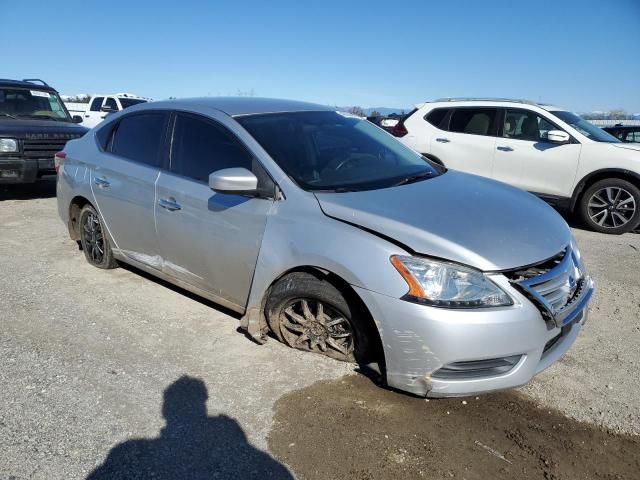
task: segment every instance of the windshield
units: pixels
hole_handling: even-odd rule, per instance
[[[437,169],[419,155],[403,145],[381,129],[369,122],[338,113],[328,112],[303,112],[268,114],[244,116],[236,119],[260,144],[278,164],[298,185],[307,190],[318,190],[347,191],[383,188],[419,180],[438,175]]]
[[[134,105],[141,103],[145,103],[148,101],[145,101],[147,100],[126,98],[120,97],[119,99],[123,109],[127,108]]]
[[[0,116],[5,117],[39,119],[64,121],[71,121],[70,117],[58,95],[54,92],[44,91],[44,90],[21,88],[10,88],[2,87],[0,90]]]
[[[591,140],[599,142],[616,143],[620,143],[620,140],[579,116],[573,113],[564,111],[553,111],[550,112]]]

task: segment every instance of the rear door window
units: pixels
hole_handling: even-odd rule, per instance
[[[90,107],[90,111],[96,111],[94,112],[100,111],[104,98],[105,97],[95,97],[92,101]]]
[[[162,148],[168,115],[163,112],[150,112],[126,116],[120,120],[115,130],[110,149],[112,154],[128,159],[155,167],[160,167],[162,163]]]
[[[119,109],[116,101],[115,98],[111,97],[107,97],[105,102],[104,105],[105,107],[109,107],[113,110],[118,111]]]
[[[496,124],[497,108],[477,107],[479,108],[454,108],[451,118],[449,127],[449,131],[476,135],[491,136],[496,136]]]

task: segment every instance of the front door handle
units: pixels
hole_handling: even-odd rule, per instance
[[[158,202],[161,207],[169,211],[174,211],[181,210],[181,206],[176,202],[175,198],[171,197],[167,198],[160,198]]]
[[[508,146],[499,146],[498,145],[497,150],[506,152],[510,152],[514,150],[512,147]]]
[[[436,141],[442,143],[450,143],[450,140],[447,138],[436,138]]]
[[[108,182],[105,178],[101,178],[98,177],[94,178],[94,184],[100,188],[107,188],[110,186],[110,182]]]

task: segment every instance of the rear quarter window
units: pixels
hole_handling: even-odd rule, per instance
[[[448,114],[451,110],[447,108],[436,108],[430,112],[424,117],[427,122],[439,129],[444,130],[448,130]]]

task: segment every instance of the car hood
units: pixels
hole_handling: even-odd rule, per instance
[[[610,144],[617,148],[620,148],[630,150],[640,151],[640,144],[638,143],[614,143]]]
[[[58,134],[65,135],[73,135],[68,138],[76,138],[84,134],[88,129],[79,125],[69,122],[64,122],[52,120],[20,119],[14,119],[0,118],[0,135],[9,136],[13,136],[17,138],[30,138],[35,135],[43,134],[54,135]]]
[[[561,216],[545,203],[528,193],[489,179],[453,171],[434,178],[401,186],[376,190],[341,193],[315,193],[322,211],[328,216],[366,229],[400,243],[416,253],[454,261],[486,271],[506,270],[533,264],[551,258],[568,245],[572,234]]]

